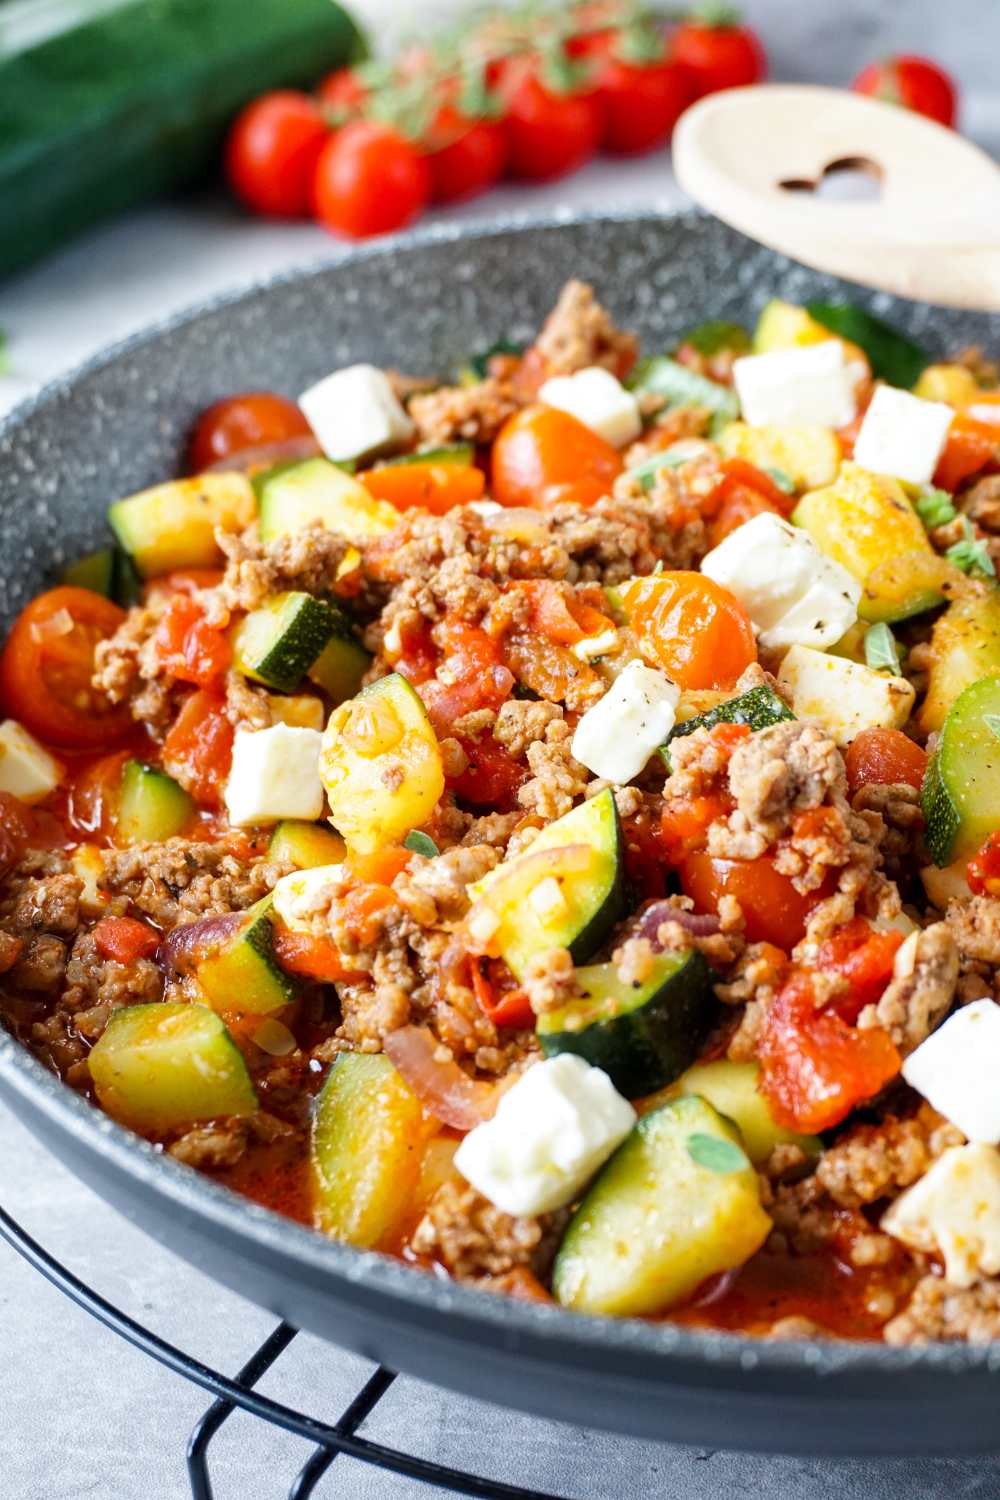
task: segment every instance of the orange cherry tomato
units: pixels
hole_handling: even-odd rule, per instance
[[[188,467],[192,473],[199,473],[241,451],[308,435],[310,428],[298,406],[287,398],[272,392],[254,391],[229,397],[212,404],[201,413],[191,433],[188,451]]]
[[[740,902],[746,922],[746,938],[752,942],[768,942],[788,952],[802,939],[809,913],[828,892],[825,886],[806,895],[797,891],[788,878],[774,869],[773,855],[767,854],[752,860],[730,860],[715,858],[704,852],[691,852],[686,855],[678,868],[683,893],[691,897],[698,911],[717,912],[722,895],[732,895]]]
[[[146,922],[125,916],[102,918],[94,928],[93,935],[97,951],[104,957],[122,964],[128,964],[142,957],[152,957],[160,944],[160,934]]]
[[[492,452],[492,495],[504,506],[549,507],[568,500],[588,507],[611,491],[614,480],[623,468],[619,452],[590,428],[565,411],[540,405],[526,407],[508,420],[496,438]]]
[[[100,641],[114,634],[125,618],[125,611],[89,589],[61,586],[38,596],[17,616],[0,659],[0,692],[5,710],[39,737],[59,747],[84,748],[111,745],[128,733],[133,724],[127,704],[112,706],[92,685],[95,648]]]
[[[402,510],[422,508],[437,516],[482,497],[485,487],[485,475],[478,467],[459,464],[414,462],[378,466],[357,476],[374,497],[387,502]]]
[[[620,592],[631,626],[636,633],[644,656],[659,665],[681,689],[722,689],[730,687],[757,657],[753,628],[746,610],[727,589],[697,572],[670,571],[631,580]]]
[[[964,481],[990,464],[1000,454],[1000,436],[994,426],[976,420],[963,414],[957,414],[951,424],[944,449],[934,476],[935,485],[954,493]]]
[[[845,761],[849,788],[852,794],[867,784],[907,784],[919,789],[926,773],[928,758],[927,753],[900,729],[875,727],[860,731],[846,748]]]
[[[231,766],[234,730],[225,713],[222,697],[204,690],[198,690],[187,700],[166,737],[163,747],[164,766],[182,774],[186,788],[200,805],[212,808],[219,807]]]
[[[274,953],[279,965],[288,972],[306,978],[325,983],[350,982],[362,979],[364,974],[349,969],[333,940],[280,928],[274,933]]]

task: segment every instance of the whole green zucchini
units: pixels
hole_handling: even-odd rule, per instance
[[[31,262],[97,221],[204,176],[216,165],[225,128],[235,112],[257,94],[275,87],[311,85],[326,71],[364,56],[364,39],[349,15],[331,0],[109,0],[82,7],[77,0],[14,0],[0,6],[0,276]]]

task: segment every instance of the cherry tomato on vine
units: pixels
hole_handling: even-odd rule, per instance
[[[727,7],[711,5],[685,20],[672,37],[672,55],[686,70],[694,99],[727,88],[753,84],[766,76],[767,62],[763,47],[753,31],[739,24],[739,13]]]
[[[323,148],[316,166],[314,186],[314,207],[319,221],[331,231],[352,238],[363,238],[403,228],[421,214],[430,199],[431,175],[424,157],[412,143],[392,127],[375,121],[355,120],[336,133]]]
[[[215,402],[201,413],[192,431],[188,451],[188,467],[192,473],[200,473],[222,460],[249,448],[283,442],[295,437],[308,435],[310,429],[298,406],[291,400],[272,392],[247,392]]]
[[[647,26],[635,26],[616,31],[601,31],[576,39],[577,46],[569,45],[573,54],[587,59],[595,72],[603,125],[602,145],[606,150],[619,154],[639,153],[654,149],[668,140],[678,117],[693,97],[687,73],[677,61],[667,57],[661,33]]]
[[[950,76],[930,60],[912,55],[896,55],[871,64],[860,72],[851,85],[854,91],[907,108],[947,126],[955,126],[957,111],[957,90]]]
[[[449,202],[471,197],[492,187],[502,175],[507,155],[507,143],[504,127],[499,121],[468,118],[452,104],[444,104],[439,111],[425,140],[426,160],[431,180],[431,197],[434,202]]]
[[[508,154],[508,171],[514,176],[531,180],[548,180],[567,174],[581,165],[595,153],[602,134],[602,114],[597,94],[593,87],[578,88],[560,81],[573,75],[566,70],[548,66],[536,59],[524,57],[511,60],[499,80],[498,89],[505,106],[505,126]]]
[[[334,122],[341,123],[359,114],[369,98],[370,90],[368,85],[353,68],[347,67],[335,70],[322,79],[316,90],[317,101],[327,111]]]
[[[309,211],[312,184],[317,160],[330,133],[322,111],[316,102],[302,92],[283,90],[265,94],[248,105],[231,125],[225,148],[225,170],[230,184],[237,196],[255,212],[274,217],[300,217]]]

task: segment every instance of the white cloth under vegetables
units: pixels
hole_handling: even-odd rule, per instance
[[[570,375],[553,377],[543,383],[539,390],[539,399],[542,403],[565,411],[596,432],[613,446],[620,447],[634,440],[639,434],[642,424],[637,400],[610,371],[600,367],[588,367]]]
[[[565,1053],[533,1065],[502,1097],[493,1118],[466,1134],[456,1153],[453,1164],[466,1180],[496,1207],[514,1216],[532,1216],[563,1207],[577,1198],[593,1176],[632,1129],[637,1117],[633,1107],[617,1092],[607,1074],[573,1054]]]
[[[848,425],[856,414],[854,376],[845,358],[843,346],[837,339],[830,339],[809,346],[746,356],[733,361],[733,376],[744,419],[751,426],[775,424],[819,424],[825,427],[838,428]]]
[[[335,461],[344,461],[377,455],[400,446],[411,438],[415,430],[412,421],[398,399],[384,371],[367,364],[357,364],[335,371],[302,393],[298,404],[328,458]]]
[[[322,815],[324,794],[319,772],[319,757],[323,736],[316,730],[278,724],[269,728],[256,731],[239,730],[235,736],[232,765],[225,793],[225,802],[230,821],[234,826],[251,826],[271,823],[284,819],[316,820]]]
[[[570,748],[573,757],[596,775],[618,785],[628,783],[643,769],[653,752],[664,743],[674,724],[679,690],[664,674],[637,661],[632,661],[623,669],[607,692],[580,718]]]
[[[926,400],[894,387],[882,385],[877,388],[867,409],[854,446],[854,462],[862,468],[915,484],[929,483],[932,479],[943,451],[955,412],[953,408],[945,403]]]
[[[734,530],[702,560],[701,572],[732,592],[744,606],[764,648],[779,649],[799,644],[825,649],[835,644],[855,622],[862,591],[860,584],[847,570],[821,552],[808,533],[772,513],[761,513]]]

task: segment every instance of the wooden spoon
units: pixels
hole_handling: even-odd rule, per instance
[[[953,131],[905,109],[845,91],[810,85],[768,85],[727,90],[699,101],[682,115],[674,133],[673,160],[679,184],[699,205],[752,238],[817,269],[905,296],[944,305],[1000,312],[1000,170],[988,154]],[[817,197],[814,191],[829,171],[857,167],[875,177],[881,189],[878,201],[842,202]]]

